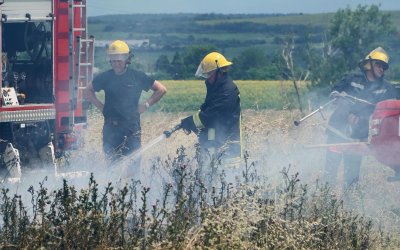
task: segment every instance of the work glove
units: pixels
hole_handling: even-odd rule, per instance
[[[183,129],[186,134],[190,134],[192,131],[196,133],[198,132],[198,131],[193,119],[193,116],[189,116],[181,120],[181,124],[180,125],[182,129]]]
[[[347,93],[343,91],[341,92],[339,92],[335,90],[331,92],[329,96],[330,99],[334,99],[339,97],[343,97],[347,96]]]
[[[17,99],[20,104],[23,104],[26,98],[26,95],[23,93],[18,93],[17,95]]]

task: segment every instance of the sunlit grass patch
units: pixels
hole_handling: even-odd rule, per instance
[[[275,109],[279,110],[284,109],[292,109],[298,107],[297,100],[292,82],[288,81],[235,81],[240,91],[241,103],[242,109]],[[168,88],[167,94],[155,105],[150,109],[153,111],[176,112],[197,111],[204,100],[206,92],[204,81],[198,80],[190,80],[174,81],[170,80],[161,82]],[[305,84],[301,83],[301,94],[305,93]],[[150,93],[145,93],[142,98],[147,98]]]

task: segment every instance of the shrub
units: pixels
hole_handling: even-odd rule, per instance
[[[222,168],[219,159],[211,159],[207,165],[197,154],[192,160],[186,156],[184,147],[177,149],[177,155],[163,161],[157,160],[153,167],[166,169],[172,181],[164,185],[163,193],[153,205],[149,203],[150,188],[141,186],[140,182],[131,180],[120,188],[115,188],[111,182],[101,188],[92,175],[86,188],[79,190],[64,180],[62,188],[52,191],[46,189],[46,178],[39,185],[38,189],[32,187],[28,190],[31,197],[31,210],[27,208],[18,194],[10,195],[8,189],[2,189],[0,215],[2,221],[0,231],[0,243],[3,248],[99,249],[108,248],[119,248],[130,249],[134,248],[187,249],[197,248],[206,249],[378,249],[395,247],[399,243],[398,239],[389,237],[386,233],[374,230],[371,220],[344,210],[342,201],[333,195],[327,186],[319,185],[311,194],[307,185],[301,184],[297,173],[290,173],[290,167],[282,170],[283,183],[277,187],[272,187],[261,176],[257,176],[255,163],[250,161],[248,152],[245,156],[244,165],[236,179],[228,179],[231,169]]]

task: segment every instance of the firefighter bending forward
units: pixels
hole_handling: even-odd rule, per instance
[[[386,52],[380,46],[369,53],[359,64],[362,74],[357,74],[344,77],[333,89],[329,97],[338,99],[336,109],[330,118],[327,129],[327,143],[330,144],[348,142],[351,140],[356,141],[368,141],[369,119],[375,108],[375,104],[383,100],[396,98],[396,92],[393,85],[384,79],[384,73],[389,67],[389,58]],[[328,150],[326,156],[325,172],[324,177],[325,181],[333,187],[336,185],[336,179],[338,168],[342,160],[344,168],[344,180],[345,188],[357,182],[359,177],[362,156],[353,154],[340,153]],[[339,97],[344,97],[349,95],[368,102],[355,101],[348,98],[338,98]]]
[[[166,88],[158,81],[153,79],[142,72],[128,67],[132,56],[129,47],[124,41],[116,40],[110,44],[107,50],[107,55],[112,68],[96,76],[93,81],[88,87],[88,99],[102,112],[104,117],[103,134],[103,150],[110,160],[114,160],[127,155],[141,147],[141,133],[140,114],[148,110],[149,107],[159,101],[166,92]],[[149,91],[150,89],[154,92],[145,102],[138,104],[142,91]],[[96,96],[95,93],[104,89],[105,97],[104,105]]]
[[[193,115],[187,117],[181,121],[181,126],[188,135],[192,131],[197,134],[201,152],[205,155],[213,155],[222,160],[223,165],[230,165],[236,167],[240,165],[241,153],[241,116],[240,97],[238,88],[228,74],[229,66],[233,64],[225,58],[221,53],[213,52],[205,56],[198,67],[194,76],[206,78],[205,83],[207,92],[204,102],[200,107],[200,110]]]

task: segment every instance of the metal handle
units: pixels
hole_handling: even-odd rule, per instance
[[[294,125],[297,126],[299,126],[301,122],[302,122],[313,115],[318,112],[320,112],[326,107],[335,101],[336,101],[337,97],[329,101],[323,105],[321,106],[317,109],[307,115],[299,120],[295,121],[294,120]]]

